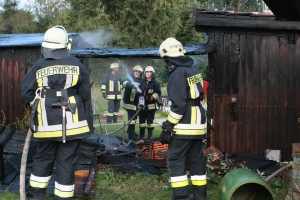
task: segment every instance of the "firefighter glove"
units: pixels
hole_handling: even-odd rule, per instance
[[[175,134],[175,131],[173,129],[175,125],[175,124],[172,123],[167,120],[166,121],[162,123],[162,129],[171,133],[171,134]]]
[[[163,130],[161,134],[160,135],[160,142],[163,144],[170,144],[171,142],[171,133],[169,131]]]
[[[104,93],[102,94],[104,99],[106,99],[107,95]]]
[[[152,95],[149,97],[150,96],[145,96],[145,100],[148,101],[148,102],[153,100],[154,99]]]

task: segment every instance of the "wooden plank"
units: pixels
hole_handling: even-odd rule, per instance
[[[236,97],[238,97],[239,89],[238,81],[239,77],[238,78],[239,68],[239,35],[234,33],[231,35],[230,44],[230,78],[231,90],[232,92],[228,100],[231,103],[235,102],[235,107],[233,108],[237,121],[235,121],[231,120],[229,129],[231,133],[230,136],[231,143],[228,148],[229,153],[230,152],[235,152],[238,142],[238,121],[240,117],[238,110],[239,112],[240,100]]]
[[[293,121],[294,131],[294,136],[293,141],[295,141],[299,142],[300,136],[299,138],[300,124],[300,93],[299,95],[300,87],[300,80],[299,82],[300,72],[299,66],[300,58],[300,36],[298,35],[297,34],[296,40],[295,47],[296,45],[294,61],[295,61],[293,68],[294,72],[293,71],[294,76],[293,85],[294,101],[293,106],[295,113],[295,118],[291,121]]]
[[[252,143],[258,141],[260,141],[259,142],[254,149],[254,145],[253,148],[253,154],[258,155],[260,155],[259,152],[262,152],[261,145],[261,139],[262,135],[260,132],[260,125],[261,127],[260,118],[261,113],[260,110],[260,98],[259,98],[261,94],[260,85],[260,78],[261,68],[260,63],[261,43],[261,37],[257,35],[255,35],[253,39],[254,40],[253,55],[253,89],[254,93],[253,98],[253,110],[255,117],[254,115],[253,122],[253,134]]]
[[[268,39],[268,57],[269,61],[268,72],[268,120],[267,126],[268,126],[267,138],[268,137],[267,143],[268,145],[264,148],[269,148],[271,149],[277,146],[278,134],[277,126],[278,120],[278,112],[277,107],[278,97],[277,93],[278,87],[278,65],[277,67],[279,53],[278,52],[278,46],[279,48],[277,37],[271,35]]]
[[[222,101],[222,95],[224,95],[223,76],[224,61],[223,63],[224,55],[224,35],[221,33],[216,33],[215,36],[215,43],[217,47],[216,52],[216,60],[214,74],[215,95],[219,97],[217,97],[215,99],[214,126],[216,131],[215,132],[215,140],[217,144],[215,144],[221,151],[225,151],[224,136],[225,132],[224,127],[225,120],[224,119],[224,111]]]
[[[279,39],[279,46],[280,50],[279,61],[279,72],[278,99],[278,123],[281,125],[278,125],[278,130],[279,134],[278,137],[279,145],[275,148],[279,150],[283,153],[288,151],[288,147],[285,145],[288,139],[287,136],[288,135],[287,128],[287,120],[286,115],[287,117],[286,100],[288,95],[287,93],[288,89],[287,87],[288,83],[287,79],[288,75],[288,51],[287,47],[288,43],[288,36],[281,36]]]
[[[294,143],[294,133],[293,135],[294,129],[293,123],[294,113],[293,115],[294,111],[295,110],[293,106],[294,102],[294,90],[293,83],[295,79],[294,70],[294,65],[298,65],[298,63],[295,63],[295,47],[296,49],[295,42],[295,37],[293,36],[289,36],[288,39],[289,39],[287,47],[287,57],[288,61],[287,65],[285,69],[287,75],[286,82],[285,103],[286,117],[285,121],[286,127],[286,134],[285,136],[286,138],[284,142],[284,146],[287,151],[282,152],[282,157],[290,159],[293,156],[291,155],[292,149],[292,143]]]
[[[246,35],[246,48],[244,53],[246,54],[244,60],[245,58],[245,65],[243,66],[245,69],[245,75],[244,79],[245,83],[245,114],[244,112],[245,118],[245,129],[244,133],[245,137],[244,136],[245,142],[245,147],[244,152],[253,153],[253,143],[254,125],[253,120],[256,116],[253,111],[254,101],[254,99],[256,95],[255,91],[253,88],[254,79],[253,70],[253,59],[254,43],[253,36],[251,35]]]
[[[10,59],[10,55],[9,57],[6,53],[7,57],[6,59],[3,59],[1,71],[2,75],[1,77],[2,85],[1,83],[2,88],[1,99],[1,108],[0,110],[3,111],[6,116],[5,116],[7,119],[8,109],[7,103],[8,101],[7,94],[8,90],[7,86],[8,84],[7,75],[8,67]],[[1,114],[3,114],[2,112]]]
[[[223,63],[223,73],[222,71],[223,76],[224,94],[226,94],[229,96],[222,96],[222,103],[221,101],[223,111],[224,113],[223,119],[224,127],[223,133],[222,133],[224,146],[223,148],[224,152],[228,152],[230,151],[230,147],[233,145],[231,141],[233,132],[232,134],[230,127],[232,122],[233,122],[232,117],[231,119],[232,114],[228,108],[228,105],[230,97],[230,68],[231,64],[230,57],[230,46],[231,34],[224,34],[224,39],[223,56],[224,58]]]
[[[238,142],[236,151],[241,152],[245,152],[246,144],[246,123],[245,118],[246,104],[246,90],[245,81],[246,61],[246,50],[247,46],[246,39],[246,35],[241,33],[240,38],[240,50],[239,55],[240,59],[239,68],[239,91],[238,96],[237,98],[240,103],[239,109],[238,114],[239,112],[238,129],[237,135],[238,139]]]
[[[9,62],[7,70],[7,90],[7,100],[6,105],[8,108],[8,112],[4,114],[7,114],[7,116],[6,116],[9,122],[11,122],[15,120],[13,109],[14,109],[14,105],[13,97],[17,95],[14,95],[15,90],[14,89],[14,80],[13,76],[14,76],[13,72],[14,64],[14,52],[12,52],[12,58]]]
[[[98,156],[98,162],[101,163],[109,163],[114,164],[118,163],[131,164],[136,164],[152,166],[162,167],[166,167],[166,161],[164,160],[147,159],[139,158],[128,157],[118,156],[110,156],[102,154],[103,155]]]
[[[278,88],[277,77],[278,70],[277,72],[277,65],[278,59],[275,57],[278,57],[278,46],[279,48],[277,37],[273,36],[269,36],[271,37],[268,37],[268,58],[269,62],[268,69],[268,78],[267,80],[268,90],[267,105],[268,103],[267,130],[267,139],[265,148],[272,148],[277,145],[278,134],[277,125],[276,123],[278,123],[277,118],[278,114],[277,109],[277,103],[278,99],[277,92]]]
[[[88,195],[90,194],[90,190],[94,180],[95,174],[94,168],[90,173],[90,174],[86,183],[86,185],[84,189],[84,195]]]
[[[208,90],[207,93],[207,118],[211,123],[213,127],[214,125],[214,113],[215,109],[214,105],[215,97],[214,93],[215,89],[214,84],[214,75],[215,59],[216,53],[214,52],[208,54],[208,72],[207,77],[208,75],[208,81],[211,85]],[[207,140],[208,146],[213,145],[214,145],[215,141],[214,135],[215,137],[215,131],[212,131],[211,128],[208,128],[208,142]],[[208,37],[208,44],[210,45],[214,45],[214,34],[212,33],[207,33]]]
[[[259,111],[260,109],[259,123],[261,124],[259,128],[259,134],[261,135],[260,140],[259,148],[262,150],[266,147],[265,146],[267,139],[267,126],[268,128],[267,119],[268,111],[267,106],[268,88],[267,84],[268,72],[268,46],[267,42],[268,36],[260,36],[260,43],[261,41],[260,50],[260,55],[259,59],[260,67],[260,80],[259,84],[260,96],[256,97],[259,99]]]

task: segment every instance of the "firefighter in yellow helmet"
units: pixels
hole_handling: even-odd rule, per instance
[[[202,149],[202,139],[206,139],[206,128],[207,124],[205,111],[201,104],[203,98],[202,77],[199,71],[193,67],[194,62],[192,58],[184,55],[184,50],[182,44],[174,38],[168,38],[159,46],[159,53],[166,63],[171,69],[170,75],[167,86],[168,97],[171,102],[170,110],[166,121],[162,125],[163,130],[160,137],[162,143],[169,143],[166,159],[168,168],[170,175],[171,185],[173,189],[173,200],[190,200],[189,193],[189,181],[186,172],[187,166],[190,171],[193,196],[194,200],[206,200],[206,170],[205,172],[206,161]]]
[[[136,114],[137,110],[138,100],[140,92],[141,91],[139,87],[140,85],[140,81],[142,77],[143,72],[143,68],[139,65],[137,65],[133,67],[133,72],[131,76],[128,76],[128,78],[124,80],[123,84],[123,88],[125,88],[124,94],[123,97],[123,106],[124,108],[127,112],[128,116],[128,120],[129,120]],[[135,126],[137,117],[136,117],[129,123],[127,131],[128,135],[128,138],[132,140],[138,140],[138,135],[135,131]]]
[[[29,200],[34,199],[44,199],[46,193],[46,189],[52,175],[54,164],[56,165],[54,193],[54,199],[72,199],[74,194],[75,180],[74,173],[79,156],[80,150],[80,141],[85,137],[89,136],[90,132],[87,121],[83,105],[90,97],[90,88],[89,77],[86,68],[77,58],[70,56],[67,49],[68,43],[68,36],[64,27],[60,26],[54,26],[46,31],[43,39],[41,50],[43,57],[36,61],[24,77],[21,86],[21,98],[26,104],[33,103],[32,110],[35,114],[31,117],[37,116],[32,119],[33,140],[36,142],[37,154],[33,161],[32,170],[29,183],[30,187],[27,195]],[[66,105],[65,109],[60,106],[57,108],[52,105]],[[66,123],[62,119],[65,113]],[[66,125],[66,131],[62,128]],[[64,142],[64,132],[66,137]],[[63,108],[66,112],[62,112]]]
[[[139,116],[139,120],[140,130],[139,137],[140,139],[144,139],[145,135],[145,130],[147,127],[148,136],[148,140],[152,139],[152,135],[154,128],[153,123],[155,115],[155,113],[158,108],[158,100],[161,95],[161,89],[160,85],[155,79],[155,71],[153,67],[151,66],[147,66],[144,71],[146,77],[142,78],[142,79],[140,83],[140,87],[145,98],[145,105],[144,109],[140,111]]]
[[[122,97],[121,94],[122,85],[122,80],[118,73],[119,69],[119,64],[115,62],[110,65],[110,67],[111,71],[106,74],[101,84],[101,91],[104,98],[108,100],[108,106],[107,123],[109,124],[113,122],[113,123],[117,123],[118,115],[120,107],[120,102]]]

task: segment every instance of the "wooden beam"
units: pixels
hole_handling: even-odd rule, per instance
[[[147,159],[141,158],[128,157],[118,156],[108,156],[103,154],[103,155],[98,156],[98,162],[103,163],[110,163],[114,164],[119,163],[132,164],[136,164],[152,166],[161,167],[166,167],[166,160]]]
[[[194,26],[196,26],[204,29],[215,28],[219,28],[226,29],[236,28],[256,30],[290,30],[295,31],[300,33],[300,21],[276,21],[274,17],[254,17],[250,16],[228,15],[206,14],[202,14],[201,12],[193,12],[196,16],[196,20]]]

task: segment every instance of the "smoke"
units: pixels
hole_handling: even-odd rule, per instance
[[[135,88],[138,92],[141,92],[141,89],[136,85],[134,80],[132,79],[132,75],[131,77],[128,71],[128,67],[126,63],[122,60],[119,60],[119,63],[125,71],[126,76],[134,86]]]
[[[111,30],[105,29],[103,30],[94,30],[86,32],[80,33],[80,36],[90,44],[97,48],[98,47],[103,47],[110,43],[114,40],[115,36],[114,31],[110,29]]]

